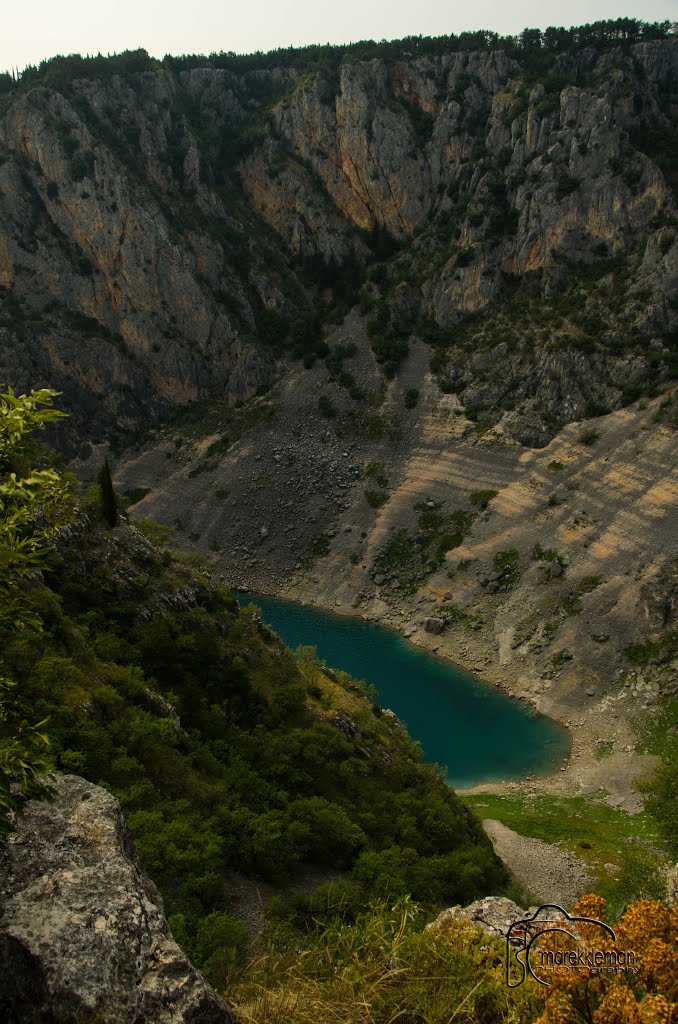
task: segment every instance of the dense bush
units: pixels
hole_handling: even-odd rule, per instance
[[[77,538],[62,544],[49,588],[40,586],[31,593],[33,612],[43,623],[42,635],[9,637],[3,657],[19,684],[19,712],[49,719],[53,764],[109,787],[121,801],[143,863],[160,888],[188,948],[216,980],[233,965],[205,934],[232,934],[234,948],[238,946],[237,928],[226,916],[225,871],[229,867],[281,883],[307,862],[355,873],[357,882],[388,894],[406,889],[428,904],[474,897],[484,887],[501,888],[506,877],[478,826],[433,768],[422,765],[420,749],[401,731],[373,714],[360,686],[342,674],[327,675],[319,662],[299,664],[253,613],[241,611],[228,590],[213,587],[169,552],[143,547],[123,523],[109,534],[96,504],[91,506],[92,526],[80,525]],[[346,738],[333,721],[332,694],[342,691],[362,718],[360,746]],[[313,558],[329,551],[329,540],[322,534],[314,542]],[[377,756],[376,745],[388,752],[388,759]],[[312,712],[308,704],[323,696]]]

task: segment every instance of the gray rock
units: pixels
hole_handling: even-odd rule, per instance
[[[456,906],[446,909],[432,922],[426,926],[426,930],[445,931],[453,921],[460,919],[466,919],[477,923],[487,934],[504,937],[512,923],[520,920],[526,916],[526,912],[511,900],[505,897],[487,897],[473,903],[466,907]]]
[[[0,962],[4,966],[0,991],[0,1020],[25,1024],[65,1024],[96,1019],[111,1024],[131,1024],[143,1020],[157,1024],[237,1024],[237,1018],[189,961],[171,936],[158,890],[141,870],[118,801],[106,791],[76,776],[55,776],[55,801],[31,801],[0,854]]]
[[[427,617],[424,622],[424,630],[431,634],[438,634],[442,633],[445,627],[445,620],[441,618],[433,616],[434,617]]]

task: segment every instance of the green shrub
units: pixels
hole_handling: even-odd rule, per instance
[[[591,446],[597,441],[600,436],[600,432],[593,428],[589,428],[580,434],[578,438],[578,442],[586,446]]]
[[[388,491],[382,490],[377,491],[373,490],[365,490],[365,497],[370,507],[377,509],[384,505],[388,500],[390,495]]]
[[[329,397],[321,395],[318,400],[318,406],[319,410],[324,417],[329,418],[335,418],[336,412]]]
[[[493,498],[497,496],[498,492],[497,490],[489,489],[483,489],[471,493],[470,500],[473,504],[479,507],[481,511],[486,509]]]
[[[218,463],[215,461],[203,461],[188,472],[188,478],[194,478],[204,473],[210,473],[215,471],[218,467]]]
[[[135,488],[131,488],[122,493],[122,497],[127,500],[128,507],[138,503],[147,495],[151,492],[150,488],[139,487]]]
[[[494,556],[493,561],[493,565],[495,572],[505,575],[514,576],[518,573],[519,563],[519,554],[517,550],[513,549],[497,552]]]

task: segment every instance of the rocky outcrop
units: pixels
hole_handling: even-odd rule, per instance
[[[30,803],[0,853],[0,1019],[10,1024],[69,1024],[92,1022],[130,1024],[143,1020],[159,1024],[237,1024],[237,1018],[189,962],[170,934],[158,890],[140,869],[118,802],[108,792],[75,776],[58,776],[54,778],[54,800]]]
[[[478,925],[485,933],[495,937],[505,938],[512,924],[525,918],[530,912],[524,910],[511,900],[505,897],[494,897],[490,896],[477,901],[465,907],[458,905],[442,911],[437,918],[426,926],[426,930],[440,931],[444,933],[455,922],[462,920],[470,921]]]
[[[199,149],[183,115],[173,108],[186,91],[216,118],[237,118],[237,105],[219,75],[183,76],[182,85],[166,73],[139,75],[136,80],[78,81],[66,94],[39,86],[11,103],[0,123],[0,281],[2,348],[0,376],[19,388],[48,384],[64,391],[71,421],[60,439],[62,447],[74,447],[77,436],[139,431],[172,407],[216,396],[230,404],[247,399],[270,378],[272,360],[253,343],[256,310],[284,306],[284,296],[265,269],[246,223],[251,218],[241,201],[226,204],[202,184]]]

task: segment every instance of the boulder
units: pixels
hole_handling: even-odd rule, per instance
[[[171,935],[159,892],[141,869],[118,801],[108,792],[76,776],[54,776],[54,800],[30,802],[0,852],[0,962],[4,966],[0,983],[0,1019],[8,1024],[72,1024],[76,1021],[104,1021],[108,1024],[238,1024],[237,1018],[189,961]]]
[[[466,907],[458,905],[441,912],[435,920],[427,925],[426,929],[445,931],[453,921],[460,919],[468,920],[476,923],[488,934],[501,937],[505,937],[511,924],[524,918],[528,913],[506,897],[486,897],[473,903]]]

